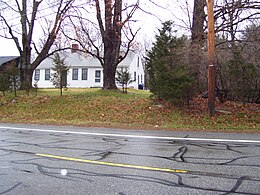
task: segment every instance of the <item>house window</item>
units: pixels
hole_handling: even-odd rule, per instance
[[[136,72],[134,72],[134,81],[136,81]]]
[[[34,79],[35,81],[39,81],[40,79],[40,69],[36,69],[35,72]]]
[[[101,71],[100,70],[96,70],[95,73],[95,82],[100,82],[101,80]]]
[[[72,73],[72,80],[78,80],[78,69],[77,68],[73,68]]]
[[[141,75],[141,83],[143,83],[143,75]]]
[[[138,56],[138,58],[137,66],[139,69],[139,65],[140,61],[138,60],[140,60]]]
[[[45,80],[50,80],[50,69],[45,69]]]
[[[82,68],[82,80],[87,80],[88,74],[88,69],[86,68]]]

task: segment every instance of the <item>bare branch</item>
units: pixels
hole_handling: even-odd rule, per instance
[[[0,17],[4,22],[8,29],[8,31],[11,37],[11,39],[13,39],[18,50],[20,54],[22,53],[22,49],[19,43],[19,42],[18,38],[14,35],[12,28],[8,23],[4,17],[0,15]],[[6,38],[5,36],[4,38]]]

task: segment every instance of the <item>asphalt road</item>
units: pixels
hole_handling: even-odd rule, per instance
[[[136,194],[175,194],[183,195],[190,194],[206,195],[215,194],[260,194],[260,134],[224,134],[185,132],[155,131],[91,128],[59,127],[50,126],[22,125],[0,124],[0,194],[37,195],[53,194],[57,195],[78,194],[102,195],[107,194],[129,195]]]

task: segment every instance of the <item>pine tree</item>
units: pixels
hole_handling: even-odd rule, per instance
[[[149,82],[148,80],[150,90],[154,95],[160,99],[166,100],[174,104],[182,102],[185,100],[189,100],[191,95],[193,85],[193,81],[191,74],[189,74],[187,63],[187,58],[185,54],[185,44],[187,40],[185,36],[179,37],[173,36],[172,23],[171,21],[166,21],[168,22],[163,23],[163,27],[159,30],[159,34],[155,36],[156,40],[151,50],[148,54],[146,67],[148,72],[149,78]]]
[[[54,64],[54,68],[51,69],[56,72],[52,74],[51,82],[52,82],[54,86],[60,89],[60,94],[62,97],[62,90],[67,87],[67,75],[69,68],[65,63],[65,59],[60,57],[60,56],[57,52],[54,56],[53,62]]]
[[[14,93],[15,97],[17,96],[17,90],[20,86],[21,84],[19,77],[19,68],[14,64],[16,63],[12,63],[5,71],[8,81],[6,82],[10,82],[10,85],[11,89]],[[27,91],[28,93],[29,95],[29,90]]]
[[[127,93],[127,85],[131,83],[132,82],[134,82],[131,79],[131,75],[127,69],[122,69],[119,71],[117,71],[117,75],[116,80],[117,81],[122,85],[123,93]]]
[[[0,72],[0,92],[1,90],[3,94],[5,97],[5,93],[9,88],[11,84],[10,81],[7,76],[4,72]]]

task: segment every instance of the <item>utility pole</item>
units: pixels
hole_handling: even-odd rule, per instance
[[[216,67],[215,53],[215,49],[214,34],[215,36],[214,29],[214,15],[213,10],[214,0],[207,0],[208,20],[208,110],[209,116],[214,116],[216,111],[215,110],[215,101],[216,97],[215,93],[216,79],[216,70],[215,65]]]

